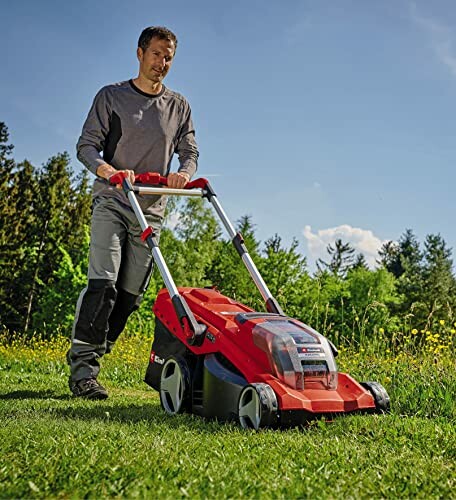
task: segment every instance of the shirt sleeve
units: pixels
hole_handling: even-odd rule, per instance
[[[183,172],[189,174],[190,178],[194,175],[197,169],[197,163],[199,155],[198,149],[195,137],[195,132],[191,116],[191,110],[189,104],[185,100],[184,104],[182,118],[182,123],[178,133],[177,144],[175,151],[178,155],[180,166],[178,170],[179,172]]]
[[[82,129],[81,135],[77,144],[77,158],[96,176],[97,168],[106,162],[99,153],[104,150],[106,138],[108,134],[112,107],[109,90],[105,87],[98,92],[95,97],[92,105]]]

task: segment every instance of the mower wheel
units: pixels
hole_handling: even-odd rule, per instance
[[[189,410],[191,402],[191,374],[187,363],[184,358],[177,356],[172,356],[167,358],[163,366],[160,381],[160,399],[161,405],[165,412],[172,415],[184,412]]]
[[[376,413],[390,413],[390,398],[385,388],[378,382],[369,381],[367,382],[362,382],[361,385],[370,392],[374,399],[376,407]]]
[[[257,430],[261,427],[273,427],[277,425],[278,421],[277,419],[278,405],[276,396],[273,390],[268,384],[262,383],[253,383],[244,387],[240,394],[238,402],[238,416],[240,425],[246,429],[253,429]]]

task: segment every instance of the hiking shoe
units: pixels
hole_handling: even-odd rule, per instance
[[[74,396],[79,397],[83,397],[88,399],[99,400],[108,399],[108,393],[105,388],[98,383],[96,379],[93,378],[85,379],[75,382],[70,377],[69,381],[69,385],[70,389]]]

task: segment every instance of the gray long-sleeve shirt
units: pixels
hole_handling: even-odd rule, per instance
[[[178,170],[193,176],[197,168],[198,152],[189,104],[183,96],[163,86],[160,94],[152,95],[142,92],[131,80],[103,87],[96,96],[83,127],[77,146],[77,158],[95,175],[98,167],[105,162],[119,170],[130,169],[137,173],[156,172],[168,176],[174,152],[178,154],[180,166]],[[138,199],[144,212],[163,217],[166,202],[166,196],[139,195]],[[105,180],[97,177],[94,183],[93,196],[112,196],[127,205],[130,205],[123,191],[112,186]]]

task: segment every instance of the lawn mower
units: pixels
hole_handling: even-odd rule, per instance
[[[120,173],[110,178],[110,183],[122,185],[141,226],[143,239],[149,247],[166,287],[158,293],[153,309],[156,320],[155,333],[144,382],[159,392],[161,405],[165,412],[170,415],[186,412],[221,421],[237,421],[243,428],[284,427],[303,425],[314,419],[332,419],[338,415],[353,413],[383,413],[389,411],[390,399],[385,389],[377,382],[359,383],[347,374],[338,372],[336,364],[337,349],[329,340],[309,326],[286,315],[270,292],[247,250],[241,234],[235,230],[220,204],[212,187],[206,179],[200,178],[187,184],[184,189],[167,188],[167,178],[155,173],[138,174],[133,185]],[[265,302],[266,312],[258,312],[210,288],[176,287],[162,255],[152,228],[148,225],[135,195],[157,194],[204,197],[211,203],[227,231],[237,251]]]

